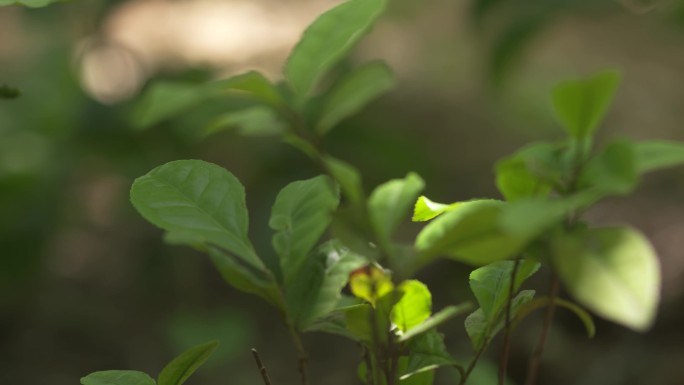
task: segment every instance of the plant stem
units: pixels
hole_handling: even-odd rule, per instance
[[[535,385],[537,380],[542,357],[547,338],[551,328],[555,311],[555,299],[558,294],[560,284],[558,276],[554,273],[552,273],[551,285],[549,295],[550,303],[546,310],[543,326],[534,352],[529,362],[527,374],[526,385]]]
[[[469,364],[464,373],[461,371],[461,380],[458,385],[465,385],[471,373],[474,369],[478,361],[482,354],[486,349],[489,343],[488,339],[482,342],[482,346],[476,351],[475,355]]]
[[[520,258],[515,259],[513,268],[511,274],[508,296],[507,298],[505,312],[505,325],[502,350],[500,359],[498,377],[498,385],[505,385],[507,367],[509,358],[511,326],[511,309],[515,287],[515,281],[520,262]]]
[[[304,347],[302,343],[299,335],[292,325],[288,321],[288,328],[295,346],[299,354],[298,361],[298,369],[302,385],[308,385],[307,368],[308,356]]]
[[[271,383],[268,375],[267,370],[263,364],[259,355],[256,349],[252,348],[251,351],[261,375],[265,385],[271,385]]]

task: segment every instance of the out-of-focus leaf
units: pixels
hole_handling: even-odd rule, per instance
[[[434,202],[424,196],[420,196],[414,206],[414,213],[411,221],[417,222],[428,221],[446,212],[456,208],[464,202],[458,202],[448,205]]]
[[[450,319],[471,309],[473,304],[467,302],[457,306],[449,306],[443,309],[402,335],[399,340],[401,342],[407,341],[418,335],[433,329]]]
[[[380,242],[384,242],[385,246],[389,245],[391,235],[409,211],[424,186],[423,180],[416,173],[410,173],[403,179],[395,179],[378,186],[371,194],[368,201],[368,209],[371,222]]]
[[[14,99],[19,97],[21,93],[19,89],[2,84],[1,86],[0,84],[0,99]],[[0,6],[3,5],[2,2],[4,0],[0,0]]]
[[[660,268],[655,252],[645,237],[635,230],[624,227],[614,227],[582,230],[558,236],[552,242],[552,258],[557,271],[570,294],[581,304],[601,316],[635,330],[642,331],[649,329],[654,321],[660,295]]]
[[[203,131],[207,135],[227,129],[236,128],[240,135],[249,136],[261,136],[276,135],[284,133],[286,129],[286,125],[281,121],[273,110],[267,107],[258,106],[256,107],[226,113],[213,120]]]
[[[375,306],[377,300],[392,292],[395,288],[389,273],[380,268],[373,265],[369,265],[362,269],[358,269],[352,273],[349,279],[350,289],[355,296],[363,299]]]
[[[147,174],[135,180],[131,189],[131,202],[144,218],[162,229],[177,234],[179,238],[190,239],[223,249],[236,255],[249,265],[263,271],[267,271],[266,267],[256,254],[252,245],[247,236],[248,226],[248,216],[245,201],[244,188],[234,175],[217,165],[197,160],[181,160],[171,162],[154,169]]]
[[[561,158],[562,147],[554,143],[536,143],[525,147],[508,157],[498,162],[496,166],[496,183],[499,190],[507,201],[514,201],[525,198],[548,195],[552,187],[552,183],[568,171]]]
[[[139,371],[121,370],[111,370],[107,371],[101,371],[92,373],[80,379],[80,383],[83,385],[156,385],[155,381],[147,374]]]
[[[542,297],[533,300],[523,306],[518,313],[512,327],[515,328],[519,322],[523,319],[530,313],[535,310],[541,308],[552,305],[563,307],[573,312],[583,323],[587,332],[589,339],[594,337],[596,328],[591,315],[582,308],[572,302],[559,298]]]
[[[345,162],[334,157],[326,156],[323,161],[330,175],[339,183],[344,194],[352,203],[359,204],[364,198],[364,194],[360,174],[357,169]]]
[[[599,154],[590,161],[584,169],[579,181],[580,187],[588,189],[595,189],[604,194],[627,194],[633,190],[638,180],[637,166],[635,156],[634,146],[629,141],[619,140],[611,143]]]
[[[32,8],[38,8],[47,6],[53,3],[59,2],[64,0],[0,0],[0,6],[15,5],[21,5],[26,6]]]
[[[436,330],[431,330],[412,339],[407,343],[409,354],[408,364],[405,372],[400,373],[400,379],[404,379],[425,371],[430,371],[442,366],[451,366],[457,363],[455,359],[448,353],[444,344],[443,337]]]
[[[371,342],[373,339],[372,325],[373,315],[373,308],[369,305],[364,304],[364,305],[348,309],[345,313],[345,323],[347,330],[354,335],[357,340],[367,342]]]
[[[585,79],[562,82],[553,89],[552,96],[553,104],[557,117],[571,136],[579,140],[591,138],[601,122],[613,99],[617,88],[620,82],[620,74],[615,71],[604,71]]]
[[[370,28],[385,8],[386,0],[349,0],[324,13],[315,20],[307,29],[299,42],[292,51],[286,63],[284,72],[289,82],[297,93],[304,96],[308,94],[322,76],[351,50]]]
[[[432,297],[430,292],[426,285],[416,280],[408,280],[401,283],[398,288],[403,294],[401,300],[396,304],[392,310],[390,318],[393,323],[404,333],[410,330],[430,317],[432,309]]]
[[[342,120],[359,112],[369,103],[384,93],[392,89],[395,84],[393,76],[387,65],[381,62],[373,62],[356,69],[338,82],[325,98],[317,125],[317,131],[321,134],[325,134]]]
[[[332,219],[332,214],[339,202],[339,195],[336,184],[326,176],[319,176],[308,180],[292,182],[280,191],[273,206],[269,226],[277,232],[273,238],[273,245],[280,258],[280,262],[286,286],[291,283],[310,252],[321,236],[326,230]]]
[[[491,320],[498,316],[503,310],[509,295],[511,280],[516,261],[500,261],[482,267],[471,272],[469,279],[469,284],[486,318]],[[517,262],[518,266],[513,287],[513,293],[517,292],[524,281],[537,271],[540,266],[539,262],[528,260],[522,260]]]
[[[641,174],[663,168],[684,164],[684,143],[667,141],[654,140],[654,141],[639,142],[633,144],[636,160],[636,168],[638,173]]]
[[[489,319],[480,308],[468,316],[465,321],[465,325],[466,331],[471,341],[474,351],[477,351],[482,348],[484,344],[488,344],[505,325],[505,313],[499,315],[493,319]],[[511,320],[513,320],[518,312],[522,307],[533,299],[535,292],[534,290],[522,290],[512,300],[510,312]]]
[[[211,341],[197,346],[196,346],[184,352],[173,360],[163,368],[158,377],[158,385],[181,385],[207,360],[218,346],[218,341]]]

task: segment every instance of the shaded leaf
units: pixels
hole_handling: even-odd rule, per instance
[[[359,204],[364,198],[364,194],[362,186],[361,177],[359,171],[355,168],[347,163],[334,157],[327,156],[322,159],[329,174],[340,184],[342,191],[347,199],[354,204]]]
[[[0,6],[15,5],[21,5],[32,8],[38,8],[47,6],[54,3],[64,1],[62,0],[0,0]]]
[[[182,353],[163,368],[158,377],[158,385],[181,385],[207,360],[218,346],[218,341],[212,341],[196,346]]]
[[[156,385],[155,381],[147,374],[139,371],[121,370],[109,370],[107,371],[101,371],[92,373],[80,379],[80,383],[83,385]]]
[[[507,201],[514,201],[524,198],[539,196],[546,196],[551,191],[554,182],[570,171],[562,159],[562,146],[552,143],[536,143],[525,147],[508,157],[503,159],[496,164],[496,183],[499,190]]]
[[[582,188],[588,189],[592,188],[597,190],[603,194],[625,194],[631,192],[634,188],[638,180],[637,168],[634,148],[631,142],[620,140],[611,143],[600,153],[589,162],[584,169],[580,178],[579,183]]]
[[[496,318],[503,311],[508,298],[511,284],[511,278],[516,261],[500,261],[482,267],[471,272],[469,279],[469,284],[486,318],[489,320]],[[539,262],[528,260],[519,260],[513,287],[513,293],[517,292],[524,281],[526,280],[538,270],[540,266]]]
[[[416,336],[435,328],[450,319],[471,309],[473,304],[467,302],[457,306],[448,306],[414,327],[407,332],[400,336],[399,341],[403,342],[407,341]]]
[[[527,315],[535,310],[552,305],[562,307],[571,311],[583,322],[589,338],[593,338],[596,330],[592,317],[581,307],[569,301],[559,298],[542,297],[533,300],[524,305],[519,311],[513,323],[512,327],[515,328]]]
[[[349,0],[322,14],[309,26],[287,60],[284,71],[287,79],[297,93],[301,95],[307,95],[323,75],[352,49],[371,27],[386,5],[386,0]]]
[[[505,325],[505,314],[500,313],[496,318],[492,319],[488,318],[480,308],[468,316],[465,321],[465,325],[466,331],[471,341],[474,351],[481,349],[483,345],[488,344]],[[522,290],[512,300],[510,313],[512,321],[521,308],[533,299],[535,292],[534,290]]]
[[[558,274],[569,292],[578,302],[599,315],[610,320],[639,331],[647,330],[653,324],[660,296],[660,268],[655,252],[645,237],[633,229],[622,227],[609,227],[605,228],[581,230],[556,237],[552,243],[552,258]]]
[[[395,179],[387,182],[377,187],[371,194],[368,201],[368,214],[374,229],[380,241],[388,245],[391,235],[407,214],[424,186],[424,182],[416,173],[410,173],[403,179]]]
[[[400,372],[400,379],[405,379],[422,372],[433,370],[442,366],[451,366],[457,363],[452,356],[448,353],[442,336],[436,330],[431,330],[412,339],[407,344],[409,355],[408,364],[405,372]]]
[[[220,131],[228,129],[236,128],[240,135],[249,136],[263,136],[283,134],[286,130],[286,126],[278,117],[274,111],[267,107],[260,106],[251,108],[229,112],[221,115],[204,128],[204,133],[207,135]]]
[[[633,143],[635,155],[637,172],[641,174],[663,168],[684,164],[684,143],[667,141],[654,140],[650,141]]]

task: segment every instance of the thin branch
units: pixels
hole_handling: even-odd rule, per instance
[[[460,369],[461,375],[461,380],[458,385],[465,385],[469,377],[476,365],[479,359],[488,346],[490,340],[485,339],[482,344],[480,348],[476,351],[475,355],[469,364],[464,373]]]
[[[526,385],[535,385],[538,377],[538,374],[545,345],[550,331],[554,316],[555,310],[555,299],[558,295],[559,288],[560,284],[558,276],[554,273],[552,273],[551,288],[550,287],[549,297],[550,303],[546,310],[543,326],[534,352],[529,362],[527,374]]]
[[[520,258],[515,259],[513,268],[511,274],[508,296],[507,298],[505,312],[505,326],[501,356],[499,365],[498,380],[499,385],[505,385],[506,374],[509,357],[510,345],[511,323],[511,310],[514,292],[515,292],[515,281],[520,262]]]
[[[298,371],[300,375],[300,380],[302,385],[308,385],[307,368],[308,360],[308,356],[304,347],[302,343],[299,335],[295,329],[290,324],[288,328],[295,346],[299,354],[298,359]]]
[[[256,349],[252,348],[251,351],[254,358],[257,366],[260,372],[262,378],[265,385],[271,385],[271,383],[268,375],[267,370],[263,364],[259,355]]]

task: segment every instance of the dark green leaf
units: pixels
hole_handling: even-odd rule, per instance
[[[107,371],[101,371],[92,373],[85,377],[81,378],[80,383],[83,385],[155,385],[155,381],[150,376],[143,372],[126,370],[111,370]]]
[[[285,75],[295,91],[300,95],[307,95],[324,74],[350,51],[367,32],[384,9],[387,0],[349,0],[324,13],[308,27],[303,36],[290,55],[285,66]]]
[[[557,117],[570,135],[577,139],[583,139],[590,138],[601,122],[614,97],[616,90],[620,82],[620,74],[615,71],[605,71],[584,79],[564,82],[555,87],[552,94],[553,104]]]
[[[388,245],[391,235],[407,214],[424,186],[423,180],[416,173],[410,173],[403,179],[395,179],[378,186],[372,193],[369,198],[368,207],[370,219],[374,229],[380,241]]]
[[[207,360],[218,346],[218,341],[212,341],[194,347],[186,351],[174,359],[162,369],[158,377],[158,385],[181,385]]]
[[[471,341],[474,350],[476,351],[482,348],[484,344],[488,344],[505,325],[505,312],[501,313],[494,319],[489,319],[480,308],[468,316],[465,321],[465,325],[466,331]],[[535,292],[534,290],[523,290],[518,293],[511,303],[511,320],[513,320],[522,307],[533,299]]]
[[[182,160],[168,163],[151,171],[146,175],[136,179],[131,189],[131,202],[143,217],[160,228],[176,234],[178,238],[196,240],[192,243],[199,242],[220,248],[234,254],[251,266],[263,271],[267,270],[255,252],[253,247],[247,236],[248,219],[243,186],[230,172],[214,164],[197,160]]]
[[[0,99],[14,99],[19,97],[21,93],[20,93],[19,89],[2,84],[1,86],[0,84]],[[4,0],[0,0],[0,6],[3,5],[2,2]]]
[[[684,143],[665,141],[647,141],[633,144],[635,153],[637,173],[641,174],[663,168],[684,164]]]
[[[400,373],[400,379],[405,379],[422,372],[433,370],[442,366],[451,366],[457,363],[447,351],[442,336],[433,329],[412,339],[407,344],[409,355],[408,365],[405,372]]]
[[[286,130],[286,125],[281,121],[273,110],[267,107],[259,106],[255,107],[226,113],[213,120],[204,130],[205,134],[208,135],[219,131],[233,128],[237,128],[238,134],[246,136],[263,136],[283,134]]]
[[[323,158],[324,164],[328,172],[340,185],[345,197],[355,204],[359,204],[364,198],[364,194],[360,174],[357,169],[345,162],[333,157],[328,156]]]
[[[336,184],[326,176],[319,176],[311,179],[290,183],[280,191],[273,206],[269,226],[277,232],[273,238],[273,245],[280,258],[280,262],[286,286],[291,283],[312,249],[326,230],[332,219],[332,214],[339,202],[339,195]]]
[[[645,237],[633,229],[619,227],[582,230],[558,236],[552,242],[552,258],[557,271],[570,294],[581,304],[603,317],[633,329],[641,331],[646,330],[653,324],[660,296],[660,271],[658,259],[652,247]]]
[[[342,120],[357,113],[370,102],[393,88],[395,84],[393,76],[387,65],[381,62],[372,62],[361,67],[352,72],[338,82],[326,97],[321,109],[320,116],[317,126],[317,131],[321,134],[325,134]]]
[[[470,287],[474,294],[487,320],[493,320],[503,311],[509,295],[512,275],[516,261],[499,261],[474,270],[470,275],[469,281]],[[540,266],[539,262],[528,260],[521,260],[518,263],[513,290],[513,294],[517,292],[524,281],[537,271]]]
[[[467,302],[457,306],[449,306],[436,313],[432,316],[402,335],[399,340],[401,343],[409,340],[416,336],[435,328],[444,322],[471,309],[473,304]]]
[[[15,5],[21,5],[26,6],[31,8],[35,8],[44,7],[53,3],[59,2],[63,0],[0,0],[0,6]]]

